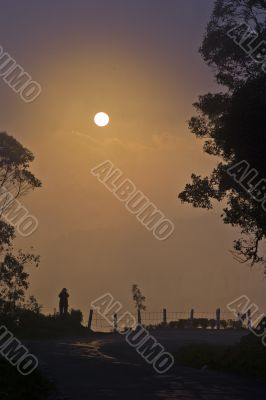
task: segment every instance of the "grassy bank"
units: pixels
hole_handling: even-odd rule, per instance
[[[17,371],[16,367],[12,366],[5,359],[0,359],[0,400],[43,400],[47,399],[48,395],[54,390],[53,386],[38,370],[33,372],[30,376],[23,376]]]
[[[262,344],[260,339],[251,334],[246,337],[242,338],[240,343],[234,346],[217,346],[205,344],[193,344],[179,349],[175,355],[176,364],[196,368],[201,368],[206,367],[209,369],[227,372],[236,373],[243,375],[258,377],[266,377],[266,347]]]

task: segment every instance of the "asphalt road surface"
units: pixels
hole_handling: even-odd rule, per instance
[[[180,367],[174,367],[164,375],[157,374],[150,365],[145,362],[136,351],[126,343],[124,337],[118,334],[95,334],[88,338],[63,339],[55,341],[33,342],[29,344],[30,349],[39,359],[41,367],[47,375],[57,383],[58,393],[51,397],[51,400],[86,400],[90,399],[143,400],[169,399],[188,400],[200,399],[207,400],[266,400],[266,382],[260,380],[243,378],[237,376],[203,370],[197,370]],[[158,334],[158,339],[167,351],[173,352],[179,346],[194,342],[204,342],[226,344],[237,342],[240,338],[240,334],[236,332],[227,333],[219,332],[174,332],[162,332]]]

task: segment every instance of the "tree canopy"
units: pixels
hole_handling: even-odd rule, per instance
[[[225,223],[240,228],[241,232],[240,238],[234,242],[234,247],[238,260],[242,262],[251,261],[252,265],[256,263],[262,263],[266,261],[260,251],[260,245],[266,238],[266,213],[255,195],[266,177],[266,158],[264,154],[266,111],[266,75],[262,67],[266,56],[266,50],[253,58],[243,50],[244,45],[253,49],[258,45],[262,49],[263,38],[266,38],[266,0],[217,0],[200,51],[204,59],[212,68],[215,74],[217,82],[225,86],[224,92],[202,94],[194,105],[197,113],[189,122],[190,129],[195,136],[204,139],[204,151],[208,154],[219,158],[217,165],[209,176],[203,177],[193,173],[192,180],[179,195],[180,201],[189,203],[196,207],[212,209],[215,200],[224,204],[222,218]],[[240,165],[244,162],[251,167],[234,174],[228,173],[236,164]],[[252,35],[247,34],[247,23],[251,28]],[[231,32],[235,32],[242,37],[238,38]],[[241,43],[241,48],[236,42]],[[256,33],[254,37],[254,28]]]
[[[8,201],[5,201],[5,196],[1,196],[0,219],[0,253],[1,257],[0,266],[0,303],[1,309],[6,311],[11,309],[18,305],[22,304],[25,298],[25,292],[29,285],[28,281],[29,275],[25,270],[25,267],[30,264],[38,266],[39,261],[39,257],[29,253],[25,253],[21,250],[15,251],[13,243],[16,237],[15,228],[5,220],[4,216],[6,208],[10,206],[10,196]],[[30,172],[29,168],[34,158],[33,154],[27,149],[22,146],[18,141],[8,134],[1,132],[0,135],[0,186],[1,194],[7,191],[13,194],[13,201],[24,195],[30,191],[41,186],[41,182]]]
[[[200,51],[205,61],[213,70],[218,83],[220,83],[232,89],[239,85],[245,83],[247,79],[254,78],[261,74],[261,62],[254,62],[253,58],[248,54],[251,52],[250,44],[254,48],[264,40],[266,40],[266,0],[216,0],[211,18],[208,24],[205,36]],[[237,34],[241,40],[241,46],[237,46],[232,38],[236,38]]]

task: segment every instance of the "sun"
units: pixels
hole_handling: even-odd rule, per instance
[[[104,127],[108,125],[110,120],[109,115],[103,112],[100,112],[95,115],[94,120],[95,124],[100,127]]]

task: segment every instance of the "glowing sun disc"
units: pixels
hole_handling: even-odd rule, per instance
[[[108,114],[107,114],[103,112],[100,112],[96,114],[94,118],[94,121],[97,126],[102,127],[107,126],[109,123],[109,119],[110,121]]]

